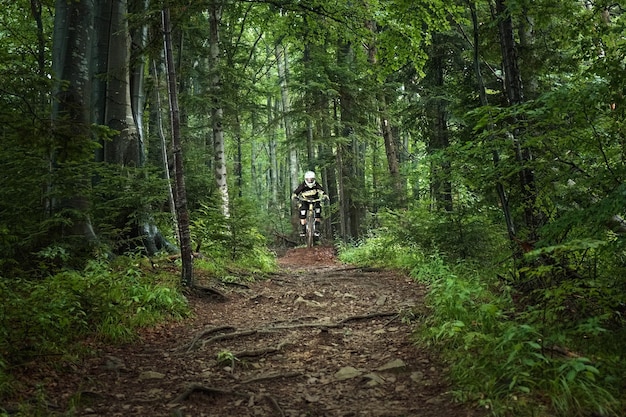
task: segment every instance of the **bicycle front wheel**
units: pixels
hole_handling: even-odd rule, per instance
[[[314,224],[315,220],[314,215],[314,211],[312,205],[313,204],[309,204],[309,209],[307,213],[306,227],[307,231],[306,240],[307,238],[307,246],[308,248],[312,248],[314,243],[314,229],[315,225]]]

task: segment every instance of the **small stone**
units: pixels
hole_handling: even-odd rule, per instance
[[[418,371],[411,373],[411,377],[410,375],[411,380],[415,382],[419,382],[423,380],[424,378],[424,373],[420,371]]]
[[[398,370],[406,367],[406,366],[405,362],[400,359],[395,359],[383,365],[376,370],[382,371],[391,370],[391,371],[396,370]]]
[[[385,380],[379,375],[375,373],[369,373],[363,376],[368,379],[370,380],[365,384],[369,387],[371,387],[384,384]]]
[[[339,371],[338,370],[335,374],[335,379],[341,381],[341,380],[345,380],[353,378],[362,374],[362,372],[355,368],[350,366],[349,366],[341,368]]]
[[[159,379],[163,379],[165,378],[165,374],[154,371],[144,371],[146,372],[142,372],[139,376],[139,380],[148,380]]]

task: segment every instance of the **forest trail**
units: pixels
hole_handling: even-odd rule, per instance
[[[443,377],[445,372],[432,353],[416,347],[411,340],[412,325],[401,319],[423,303],[424,289],[399,273],[384,270],[356,268],[340,264],[335,258],[332,248],[292,249],[279,259],[280,271],[268,279],[243,286],[225,286],[226,301],[217,302],[198,297],[190,297],[194,318],[144,331],[140,343],[119,347],[110,347],[76,367],[55,386],[46,388],[55,392],[58,409],[65,409],[72,398],[77,405],[75,416],[136,416],[140,417],[203,416],[394,416],[433,416],[476,417],[484,413],[454,403]]]

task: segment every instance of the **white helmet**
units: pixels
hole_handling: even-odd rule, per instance
[[[311,171],[307,171],[304,176],[306,185],[310,188],[312,188],[314,185],[315,187],[315,173]]]

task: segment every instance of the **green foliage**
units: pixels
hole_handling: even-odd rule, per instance
[[[95,260],[89,262],[83,271],[63,271],[39,280],[31,280],[17,277],[0,279],[0,379],[0,388],[7,390],[7,366],[25,361],[34,356],[68,353],[80,345],[72,347],[74,343],[89,335],[113,342],[126,341],[133,338],[135,328],[171,318],[179,318],[187,314],[187,302],[176,288],[178,277],[147,275],[141,265],[141,258],[118,258],[113,264]]]
[[[116,253],[123,253],[129,250],[133,253],[142,243],[140,239],[140,231],[142,226],[147,223],[161,225],[167,230],[170,219],[169,213],[162,210],[167,201],[167,183],[159,177],[158,172],[151,168],[137,168],[121,167],[115,164],[99,164],[94,173],[96,180],[89,194],[91,203],[90,217],[100,239],[109,244]]]
[[[234,353],[228,350],[221,350],[217,355],[217,360],[218,364],[230,366],[231,370],[231,372],[233,372],[235,367],[235,363],[240,360],[234,355]]]
[[[218,206],[202,205],[201,209],[196,212],[192,220],[191,233],[196,246],[200,248],[203,255],[218,262],[235,263],[240,268],[253,271],[266,272],[275,269],[275,257],[267,248],[267,243],[260,231],[263,225],[263,220],[255,211],[251,203],[243,199],[235,199],[232,203],[229,217],[225,218]]]
[[[382,212],[378,214],[378,219],[388,239],[392,239],[399,245],[419,248],[428,253],[443,253],[449,258],[489,259],[496,248],[502,247],[506,245],[500,226],[494,223],[495,211],[487,209],[481,209],[478,204],[471,209],[467,208],[452,212],[431,212],[424,203],[408,210]]]
[[[403,246],[386,235],[374,236],[362,242],[362,244],[353,246],[340,242],[337,244],[339,251],[339,258],[346,263],[364,266],[371,266],[401,268],[409,271],[415,264],[419,264],[423,258],[422,253],[414,248]]]
[[[494,416],[581,416],[593,414],[601,416],[616,416],[620,414],[620,393],[624,388],[623,343],[619,342],[624,336],[623,326],[609,312],[608,305],[619,300],[614,297],[606,304],[602,301],[610,292],[596,282],[556,281],[551,278],[554,272],[551,268],[534,270],[535,278],[539,273],[545,284],[537,294],[537,304],[521,304],[520,294],[502,276],[503,266],[470,259],[450,263],[448,254],[443,255],[433,251],[433,241],[417,239],[409,232],[398,233],[398,227],[388,227],[378,231],[357,246],[339,246],[341,260],[362,265],[380,265],[403,268],[429,289],[424,308],[429,311],[419,315],[424,318],[416,334],[418,343],[435,346],[449,365],[451,376],[456,386],[455,393],[460,400],[474,402],[489,410]],[[607,243],[581,241],[537,251],[531,255],[540,256],[562,251],[572,256],[577,251],[601,250]],[[483,254],[479,260],[489,258]]]
[[[611,375],[607,371],[601,376],[599,368],[607,363],[598,357],[593,359],[579,356],[569,357],[558,354],[554,346],[571,346],[579,335],[557,327],[555,322],[550,327],[526,314],[516,314],[509,287],[486,287],[484,276],[460,264],[452,270],[442,267],[441,259],[433,258],[426,281],[430,289],[427,299],[431,312],[422,331],[423,339],[444,348],[444,355],[451,365],[451,373],[457,383],[464,388],[457,393],[463,400],[471,399],[488,408],[496,415],[530,415],[531,410],[544,409],[543,398],[547,398],[556,414],[560,416],[583,415],[590,411],[606,416],[617,415],[616,389],[606,385],[602,379]],[[601,330],[586,333],[587,344],[591,342],[594,334]],[[424,280],[421,267],[417,274],[418,279]],[[551,413],[547,407],[540,415]]]

